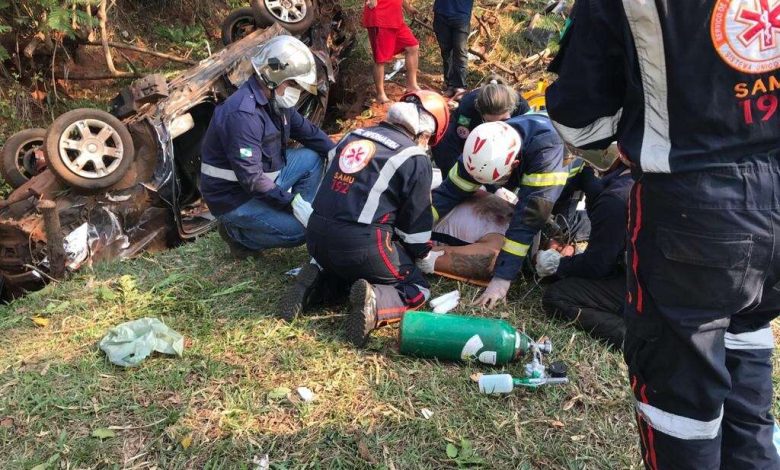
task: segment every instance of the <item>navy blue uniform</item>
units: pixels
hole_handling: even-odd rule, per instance
[[[438,168],[445,174],[453,167],[462,153],[465,142],[470,132],[484,122],[480,113],[476,108],[476,100],[480,89],[475,89],[463,96],[458,107],[452,113],[449,125],[445,134],[441,141],[431,149],[432,156]],[[527,102],[518,92],[517,108],[511,113],[512,117],[519,116],[531,110]]]
[[[550,216],[553,207],[567,181],[569,174],[567,168],[563,166],[564,145],[548,118],[542,115],[531,114],[512,118],[505,122],[519,132],[523,143],[521,151],[516,158],[520,160],[520,164],[513,172],[504,187],[510,190],[517,190],[518,200],[514,214],[506,233],[504,246],[496,261],[494,276],[507,280],[514,280],[535,238]],[[444,182],[433,193],[434,217],[443,217],[456,206],[474,193],[481,185],[470,176],[465,168],[461,157],[452,168]]]
[[[432,179],[432,167],[425,151],[415,145],[408,133],[390,124],[383,123],[374,127],[352,131],[341,140],[332,153],[332,161],[313,203],[314,211],[307,228],[307,244],[310,254],[329,275],[343,279],[345,287],[360,279],[365,279],[373,285],[377,300],[377,313],[380,324],[398,320],[405,310],[422,305],[429,295],[427,282],[413,261],[425,257],[431,249],[430,237],[433,224],[430,190]]]
[[[627,201],[633,182],[630,171],[621,164],[618,168],[600,178],[596,176],[591,168],[585,168],[580,174],[582,187],[586,197],[586,208],[591,224],[591,230],[587,248],[583,253],[561,259],[556,275],[561,278],[576,277],[591,279],[602,279],[611,277],[622,271],[625,253],[625,231],[627,215]]]
[[[268,100],[253,76],[216,109],[202,144],[201,192],[212,213],[218,216],[230,212],[253,198],[258,199],[280,209],[287,209],[295,195],[283,190],[275,182],[276,175],[286,164],[285,150],[290,139],[295,140],[324,157],[335,145],[324,132],[293,109],[280,109],[281,116],[275,116]]]
[[[595,0],[576,2],[573,22],[553,67],[560,79],[547,90],[547,110],[564,138],[577,147],[603,148],[616,139],[634,165],[637,180],[630,195],[628,233],[628,288],[624,353],[635,398],[644,462],[650,469],[780,468],[780,458],[772,443],[772,350],[775,344],[769,323],[780,311],[780,139],[778,17],[780,9],[776,1],[697,0],[672,2]]]

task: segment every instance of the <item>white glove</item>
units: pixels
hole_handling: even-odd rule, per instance
[[[308,221],[313,211],[311,204],[303,199],[303,197],[298,193],[294,198],[292,202],[293,214],[298,221],[305,227],[307,227]]]
[[[560,263],[560,260],[562,256],[559,252],[553,249],[539,251],[536,258],[536,272],[541,277],[546,277],[555,274]]]
[[[505,303],[508,290],[511,284],[511,281],[502,279],[497,277],[493,277],[482,295],[476,300],[476,304],[480,306],[491,308],[496,306],[500,303]]]
[[[434,273],[435,267],[435,262],[440,256],[444,255],[444,251],[435,251],[431,250],[425,258],[419,259],[415,262],[417,266],[423,273],[430,274]]]

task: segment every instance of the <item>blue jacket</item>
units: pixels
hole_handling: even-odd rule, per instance
[[[582,0],[575,3],[572,23],[563,37],[560,51],[549,69],[559,76],[546,92],[546,108],[564,139],[580,148],[604,148],[617,140],[638,171],[650,173],[672,173],[693,171],[733,164],[745,156],[770,152],[780,148],[780,105],[778,40],[777,2],[697,1],[658,1]],[[758,19],[768,14],[769,25]]]
[[[461,19],[465,21],[469,21],[471,16],[473,5],[473,0],[435,0],[433,8],[434,13],[452,19]]]
[[[253,198],[257,198],[281,209],[288,207],[294,195],[281,189],[275,182],[276,175],[286,164],[285,150],[290,137],[325,157],[335,145],[324,132],[293,109],[282,109],[280,117],[274,116],[269,102],[253,76],[223,103],[217,107],[203,141],[201,167],[201,192],[212,213],[217,216],[227,213]]]
[[[586,208],[591,224],[591,232],[587,247],[584,252],[571,257],[563,257],[555,274],[560,278],[573,277],[592,279],[605,279],[619,274],[623,261],[625,249],[628,198],[633,182],[629,169],[622,164],[600,178],[596,177],[591,167],[586,167],[581,173],[580,187],[586,193]]]
[[[484,122],[480,113],[476,108],[476,100],[480,89],[475,89],[464,95],[460,101],[459,106],[452,112],[449,125],[443,138],[431,151],[434,160],[443,173],[447,173],[455,164],[463,149],[466,139],[472,130]],[[517,106],[511,114],[512,117],[524,114],[530,110],[527,101],[518,93]]]
[[[430,159],[421,148],[416,146],[407,132],[391,124],[383,122],[376,126],[350,132],[338,143],[333,153],[333,159],[313,202],[314,213],[329,220],[381,227],[393,231],[412,257],[416,259],[425,257],[431,249],[430,239],[433,222],[430,191],[432,180],[432,169]],[[342,236],[337,233],[332,233],[334,237]]]
[[[511,190],[517,189],[518,200],[513,217],[505,236],[505,242],[496,262],[494,276],[508,280],[513,280],[519,271],[536,235],[543,227],[550,216],[554,204],[557,200],[569,176],[569,169],[563,166],[564,144],[546,116],[535,114],[530,114],[512,118],[505,122],[520,133],[523,143],[521,151],[515,158],[520,160],[520,164],[512,174],[504,187]],[[434,219],[442,218],[461,202],[472,195],[481,185],[468,174],[461,158],[450,171],[446,179],[433,193]]]

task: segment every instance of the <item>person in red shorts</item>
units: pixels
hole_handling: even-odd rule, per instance
[[[416,14],[417,10],[406,0],[366,0],[363,15],[363,26],[367,28],[375,63],[373,72],[376,89],[376,98],[378,103],[385,103],[390,101],[384,90],[384,81],[385,65],[397,54],[405,52],[406,71],[407,81],[406,87],[408,92],[418,91],[417,78],[419,43],[404,20],[402,8],[411,14]]]

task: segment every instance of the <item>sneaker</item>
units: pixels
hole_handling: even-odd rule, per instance
[[[376,327],[377,322],[376,315],[376,298],[372,286],[366,280],[360,279],[353,284],[351,288],[349,298],[351,306],[351,312],[347,319],[346,332],[347,339],[357,347],[364,347],[368,341],[369,335]]]
[[[231,255],[234,259],[242,260],[251,257],[258,257],[261,253],[261,251],[252,250],[248,248],[231,238],[223,224],[219,222],[218,227],[218,232],[223,241],[228,245]]]
[[[322,296],[319,288],[321,287],[323,277],[318,266],[312,263],[308,263],[302,267],[293,284],[283,295],[278,304],[278,316],[288,322],[292,321],[306,310],[315,302],[317,298]]]

